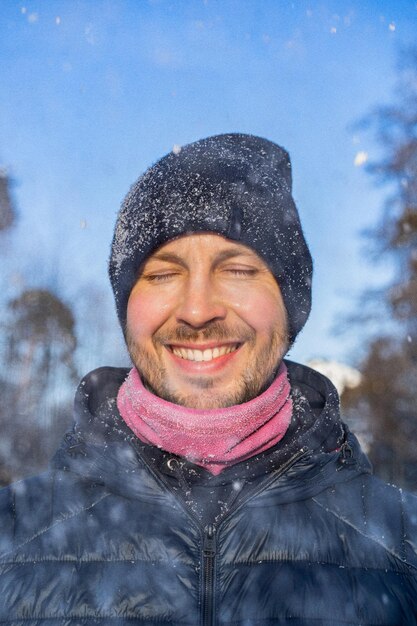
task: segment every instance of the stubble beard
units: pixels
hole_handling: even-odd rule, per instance
[[[248,402],[261,393],[270,385],[284,356],[288,349],[289,345],[287,328],[275,328],[272,333],[270,342],[262,349],[235,382],[234,389],[216,392],[215,387],[219,377],[209,376],[194,377],[190,381],[195,388],[195,392],[185,394],[173,389],[170,385],[166,370],[148,351],[137,345],[127,327],[126,340],[128,350],[133,363],[139,372],[143,383],[148,390],[159,397],[169,402],[189,408],[200,409],[212,409],[223,408]],[[180,327],[169,333],[169,337],[164,333],[155,333],[153,341],[158,350],[166,350],[164,346],[172,342],[207,340],[221,341],[231,337],[242,336],[230,329],[226,329],[216,322],[204,329],[197,331],[184,327]],[[254,346],[256,341],[255,330],[247,333],[243,341],[250,346]]]

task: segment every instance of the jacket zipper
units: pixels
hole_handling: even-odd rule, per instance
[[[203,557],[203,574],[204,578],[203,587],[203,598],[202,602],[203,626],[213,626],[214,606],[214,571],[216,551],[216,527],[212,524],[208,524],[204,530]]]
[[[272,476],[259,487],[248,493],[244,499],[236,505],[231,507],[219,522],[217,527],[211,523],[206,526],[203,530],[203,585],[202,608],[202,626],[215,626],[214,621],[214,571],[216,552],[216,533],[219,526],[234,512],[242,506],[250,499],[263,491],[302,457],[306,454],[307,448],[302,448],[282,465],[278,471],[273,472]],[[175,497],[179,500],[188,516],[194,521],[201,532],[202,528],[197,518],[192,512],[181,494],[175,493]],[[170,492],[174,493],[170,487],[149,465],[144,458],[140,456],[143,463],[147,466],[148,470],[161,485]]]
[[[206,526],[204,530],[203,553],[203,591],[202,606],[203,626],[214,626],[214,583],[215,581],[214,574],[216,551],[216,533],[217,529],[215,525],[211,523]],[[273,473],[270,480],[265,482],[261,489],[256,489],[254,493],[248,493],[246,498],[235,506],[230,508],[218,525],[219,526],[229,515],[242,506],[252,497],[259,494],[301,458],[308,451],[302,447],[298,452],[291,457],[278,471]]]

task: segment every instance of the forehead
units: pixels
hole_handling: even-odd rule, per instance
[[[184,235],[171,240],[164,244],[155,251],[147,258],[146,262],[153,260],[168,260],[170,255],[177,256],[181,258],[204,258],[216,260],[219,257],[230,257],[241,256],[255,260],[265,265],[260,256],[250,247],[214,233],[194,233]]]

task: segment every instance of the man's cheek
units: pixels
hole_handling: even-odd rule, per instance
[[[265,332],[270,332],[273,327],[275,326],[279,319],[276,314],[271,314],[271,309],[267,306],[263,306],[259,300],[255,306],[243,306],[240,310],[240,315],[243,321],[249,326],[255,330],[257,334],[261,334]]]
[[[132,300],[129,300],[127,312],[127,317],[130,327],[137,332],[144,331],[152,322],[155,318],[149,305],[150,305],[147,298],[136,298]]]

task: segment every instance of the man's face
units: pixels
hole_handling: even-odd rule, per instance
[[[127,341],[130,355],[146,386],[154,393],[165,400],[188,407],[202,409],[226,407],[245,402],[257,396],[270,382],[277,366],[288,348],[286,312],[277,282],[268,267],[252,249],[215,234],[194,234],[169,241],[148,258],[130,295],[127,311]]]

